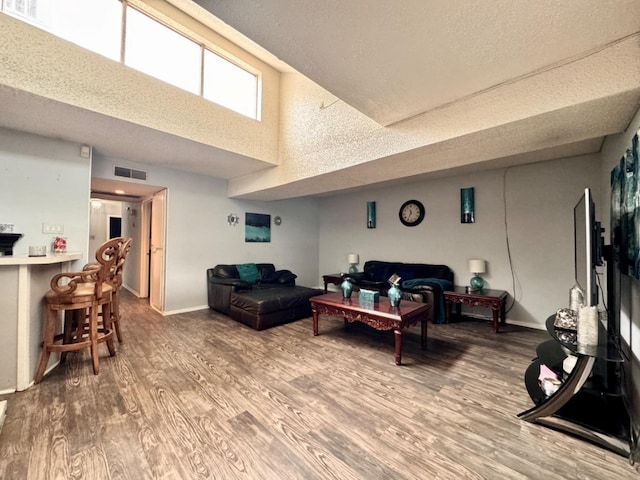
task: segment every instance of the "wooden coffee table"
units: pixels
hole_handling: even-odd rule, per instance
[[[320,314],[333,315],[338,315],[344,318],[345,323],[360,322],[382,331],[394,330],[395,346],[395,365],[401,365],[402,345],[402,329],[421,323],[421,348],[425,351],[427,340],[427,313],[429,308],[428,304],[402,300],[399,307],[392,307],[387,297],[382,297],[380,301],[375,303],[360,304],[357,295],[352,295],[351,299],[343,299],[341,292],[310,297],[313,315],[313,335],[318,336],[318,318]]]

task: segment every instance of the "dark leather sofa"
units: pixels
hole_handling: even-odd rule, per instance
[[[365,262],[362,272],[345,274],[345,277],[349,278],[356,287],[379,291],[381,295],[386,296],[390,285],[387,280],[394,274],[401,277],[400,285],[403,299],[430,304],[430,309],[428,315],[429,321],[436,323],[444,323],[444,298],[441,292],[453,287],[454,272],[447,265],[394,262],[390,262],[373,260]]]
[[[310,297],[322,294],[322,290],[295,285],[296,275],[288,270],[276,270],[274,265],[269,263],[257,263],[259,278],[248,281],[242,278],[238,268],[242,265],[218,265],[207,270],[208,298],[209,307],[215,310],[228,315],[233,319],[251,327],[257,330],[261,330],[311,316]]]

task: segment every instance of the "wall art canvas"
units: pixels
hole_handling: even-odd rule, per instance
[[[245,213],[245,242],[270,242],[271,234],[271,220],[270,215],[266,214],[249,213]]]
[[[468,188],[462,188],[460,192],[461,196],[461,223],[474,223],[475,221],[474,188],[472,187]]]
[[[618,164],[611,172],[611,238],[619,264],[621,273],[640,280],[640,181],[639,177],[640,171],[640,161],[639,138],[637,133],[633,138],[631,144]]]

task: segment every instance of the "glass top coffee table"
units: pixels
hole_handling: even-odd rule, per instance
[[[387,297],[382,297],[379,302],[360,303],[356,295],[349,299],[344,299],[341,293],[330,293],[310,298],[313,315],[313,335],[318,336],[318,318],[320,314],[331,315],[338,315],[344,318],[345,323],[360,322],[382,331],[393,330],[395,341],[395,365],[401,365],[402,347],[402,329],[421,323],[421,348],[425,351],[427,340],[427,315],[429,308],[428,304],[402,300],[399,307],[392,307]]]

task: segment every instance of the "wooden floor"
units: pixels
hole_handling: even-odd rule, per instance
[[[546,333],[507,325],[502,333],[494,334],[489,322],[471,321],[429,326],[427,351],[420,350],[418,326],[406,331],[402,367],[394,365],[393,334],[354,324],[345,329],[341,318],[320,318],[320,335],[313,338],[311,318],[258,333],[210,310],[164,317],[150,310],[146,304],[123,291],[124,342],[112,359],[103,346],[99,377],[92,374],[88,354],[77,353],[29,390],[1,397],[8,400],[7,417],[0,436],[0,479],[300,479],[639,479],[640,469],[630,466],[627,459],[570,436],[519,420],[515,415],[531,406],[522,378],[540,340],[547,339]]]

